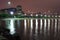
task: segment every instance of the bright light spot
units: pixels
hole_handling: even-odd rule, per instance
[[[45,18],[44,20],[44,30],[46,33],[46,28],[47,24],[46,26],[47,22]]]
[[[40,20],[41,24],[41,30],[42,28],[43,22],[41,18]]]
[[[36,30],[38,27],[38,19],[36,19]]]
[[[33,19],[31,19],[31,30],[30,34],[32,35],[33,27]]]
[[[25,30],[27,25],[25,24],[27,24],[26,21],[27,20],[24,20],[24,24],[25,28]]]
[[[31,35],[32,35],[33,23],[33,19],[31,19],[31,33],[30,31]],[[33,14],[30,15],[33,16]]]
[[[9,1],[8,4],[9,5],[12,3]]]
[[[44,24],[45,28],[46,26],[47,22],[46,24],[46,19],[44,19]]]
[[[42,33],[43,21],[44,20],[40,19],[40,33]]]
[[[50,19],[48,19],[48,31],[50,28]]]
[[[35,15],[38,16],[38,14]]]
[[[46,17],[47,17],[47,15],[43,15]]]
[[[36,27],[36,35],[38,31],[38,19],[36,19],[36,25],[35,23]]]
[[[49,18],[48,21],[48,35],[50,34],[50,30],[49,32],[51,25],[50,27],[51,22]]]
[[[57,19],[55,19],[55,31],[56,33],[57,25]]]
[[[36,30],[38,27],[38,19],[36,19]],[[38,14],[35,15],[38,16]]]
[[[11,11],[10,14],[13,15],[14,13],[15,12]]]
[[[33,29],[33,19],[31,19],[31,29]]]
[[[12,36],[15,32],[14,23],[14,19],[13,21],[11,18],[9,27],[10,29],[10,34],[12,34]]]
[[[25,26],[24,31],[26,35],[26,26],[27,28],[26,18],[24,21],[24,28]]]

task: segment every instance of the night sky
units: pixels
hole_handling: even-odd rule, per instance
[[[59,10],[60,4],[60,0],[10,0],[12,2],[11,3],[10,7],[16,7],[17,5],[21,5],[23,9],[24,12],[27,12],[28,10],[34,12],[38,12],[44,9],[46,12],[47,9],[51,9],[52,10],[58,8]],[[8,4],[7,3],[9,0],[4,0],[0,0],[0,9],[3,9],[8,7]]]

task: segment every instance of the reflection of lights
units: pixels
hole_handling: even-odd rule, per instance
[[[50,28],[50,19],[48,19],[48,31]]]
[[[46,32],[46,29],[47,23],[46,19],[44,19],[44,32]]]
[[[14,20],[12,19],[11,18],[9,26],[10,31],[10,35],[11,33],[13,35],[15,32],[14,24]]]
[[[40,19],[40,24],[41,22],[40,26],[41,24],[40,29],[42,30],[43,21],[44,20]]]
[[[44,25],[46,29],[46,19],[44,19]]]
[[[38,24],[38,19],[36,19],[36,32],[37,34]],[[38,16],[38,14],[35,15]]]
[[[33,29],[33,19],[31,19],[31,29]],[[33,16],[32,13],[31,16]]]
[[[48,36],[50,34],[49,29],[50,31],[50,26],[51,22],[49,18],[48,20]]]
[[[33,19],[31,19],[31,29],[33,29]]]
[[[43,19],[40,19],[40,33],[42,33],[43,21]]]
[[[29,20],[31,21],[31,30],[30,34],[32,35],[33,23],[33,19]],[[33,16],[33,14],[30,15]]]
[[[38,31],[37,32],[38,29],[38,19],[36,19],[36,34]]]
[[[24,31],[26,35],[26,30],[27,24],[26,26],[27,22],[26,24],[26,18],[24,21],[24,27],[25,25]]]
[[[56,33],[57,25],[57,19],[55,19],[55,31]]]
[[[14,13],[15,12],[11,11],[10,14],[13,15]]]
[[[32,36],[33,25],[33,19],[31,19],[31,32],[30,32]]]

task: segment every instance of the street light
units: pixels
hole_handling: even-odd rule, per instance
[[[11,2],[12,1],[8,0],[7,4],[9,9],[10,5],[11,7]]]
[[[14,13],[15,12],[11,11],[10,14],[13,15]]]
[[[12,4],[10,3],[12,2],[8,1],[8,5]]]

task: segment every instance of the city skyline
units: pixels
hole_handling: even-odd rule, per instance
[[[31,12],[36,12],[43,11],[41,12],[51,10],[51,11],[56,11],[60,10],[59,6],[60,7],[59,2],[60,4],[60,1],[58,0],[0,0],[0,6],[1,4],[0,9],[8,8],[9,6],[8,5],[8,1],[12,2],[11,3],[10,7],[16,7],[17,5],[21,5],[23,9],[24,12],[33,11]],[[56,9],[57,10],[55,10],[55,9]]]

